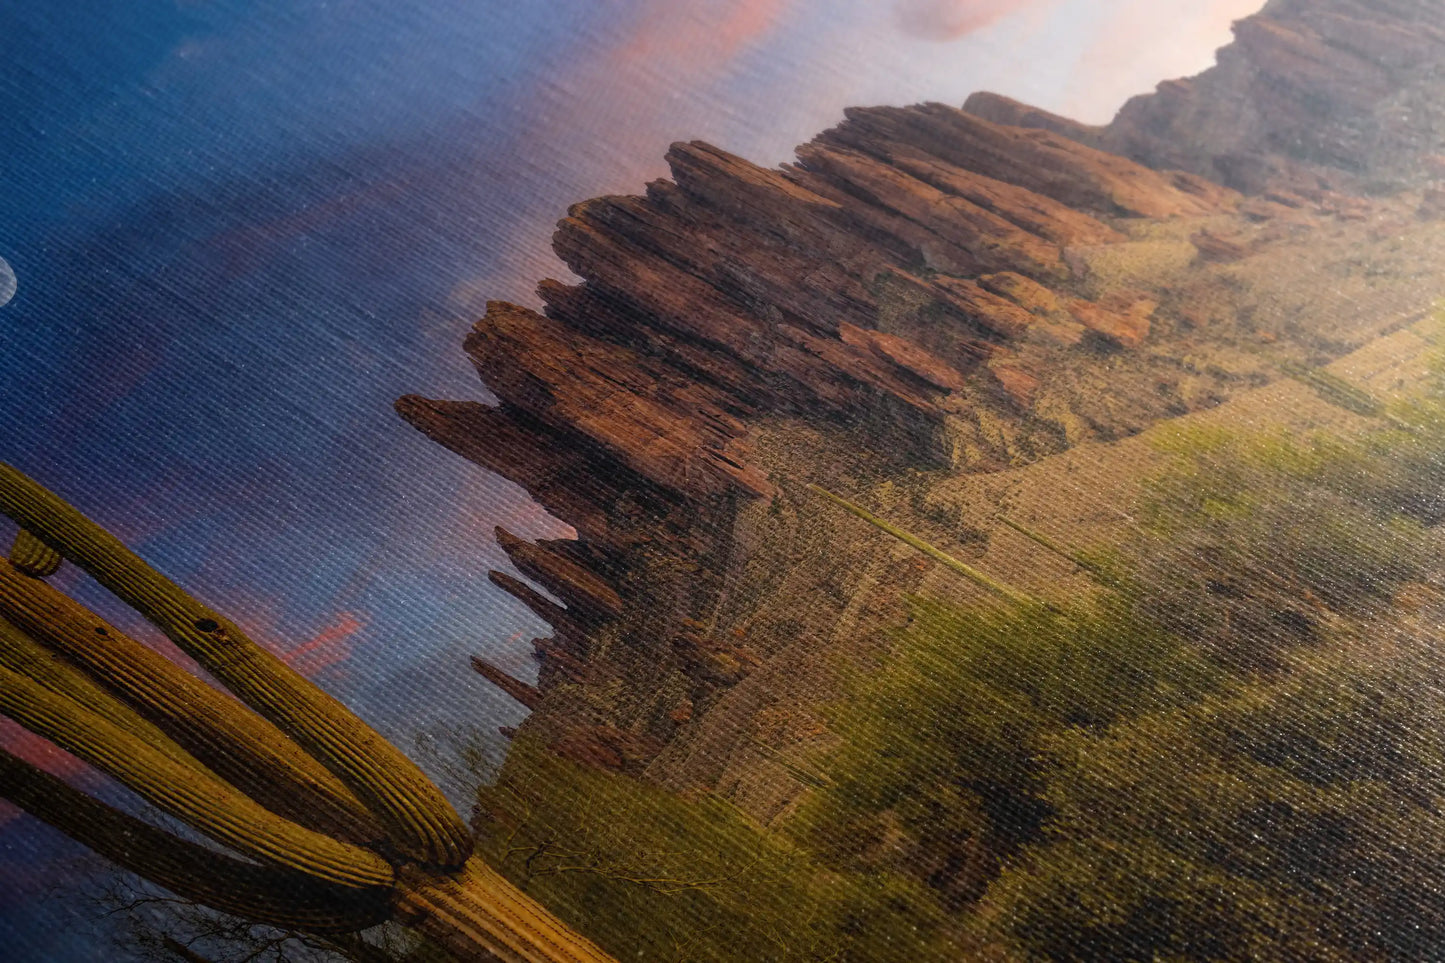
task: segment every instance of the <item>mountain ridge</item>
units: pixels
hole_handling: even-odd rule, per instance
[[[1419,185],[1445,175],[1439,156],[1445,152],[1445,115],[1438,94],[1445,67],[1445,8],[1432,0],[1389,0],[1380,4],[1345,0],[1270,0],[1261,12],[1234,23],[1234,41],[1219,51],[1216,64],[1196,77],[1163,81],[1154,92],[1130,98],[1109,125],[1089,126],[994,94],[975,94],[964,109],[996,122],[1052,131],[1150,166],[1183,169],[1250,193],[1304,188],[1381,192]]]
[[[1198,170],[1234,170],[1211,154],[1182,152],[1173,168],[1106,151],[1169,98],[1158,93],[1106,129],[1088,128],[985,94],[961,109],[939,104],[851,109],[843,122],[799,148],[797,162],[769,170],[699,141],[672,145],[671,180],[654,181],[641,196],[595,198],[573,206],[558,226],[553,247],[581,282],[542,281],[543,312],[493,301],[463,346],[498,405],[400,398],[397,412],[438,443],[519,484],[579,537],[535,543],[498,535],[516,567],[564,605],[504,572],[491,578],[554,628],[553,638],[536,640],[537,687],[488,676],[532,703],[524,729],[567,757],[683,787],[717,790],[749,724],[782,705],[797,719],[814,693],[736,688],[772,660],[856,647],[840,628],[876,645],[924,574],[829,521],[805,492],[807,483],[894,499],[911,524],[930,526],[929,493],[944,479],[1030,464],[1082,445],[1112,442],[1278,380],[1287,369],[1325,364],[1400,326],[1434,298],[1427,256],[1438,233],[1424,174],[1382,197],[1363,191],[1371,171],[1323,166],[1286,152],[1261,153],[1269,177],[1219,184]],[[1221,67],[1250,57],[1258,28],[1360,4],[1275,1],[1221,58]],[[786,806],[785,791],[743,802],[764,819]],[[1377,17],[1383,28],[1430,5],[1400,1]],[[1157,162],[1163,149],[1142,138],[1126,149]],[[738,725],[701,724],[714,711],[738,716]],[[1347,127],[1373,107],[1354,103],[1343,114]],[[1414,61],[1401,82],[1412,91],[1424,68]],[[1320,72],[1301,70],[1296,87],[1319,83]],[[1188,87],[1208,95],[1221,82],[1201,79]],[[1431,168],[1424,153],[1404,165],[1417,173]]]

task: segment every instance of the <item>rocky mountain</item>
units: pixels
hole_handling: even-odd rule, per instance
[[[1242,190],[1261,192],[1273,187],[1307,186],[1379,191],[1445,176],[1445,106],[1438,97],[1445,74],[1445,6],[1437,0],[1270,0],[1261,13],[1235,23],[1235,41],[1219,52],[1217,65],[1194,78],[1166,81],[1153,93],[1133,98],[1107,127],[1091,127],[993,95],[975,95],[965,109],[1001,123],[1050,130],[1154,167],[1184,169]]]
[[[929,500],[940,480],[1036,462],[1084,443],[1116,440],[1339,356],[1416,318],[1438,292],[1421,268],[1439,238],[1430,194],[1412,188],[1383,199],[1358,192],[1363,181],[1422,169],[1442,127],[1399,120],[1399,111],[1424,99],[1443,48],[1426,2],[1376,4],[1288,0],[1243,23],[1215,69],[1130,103],[1111,128],[1091,129],[987,95],[960,109],[939,104],[859,109],[797,151],[797,162],[768,170],[705,143],[675,143],[667,157],[673,175],[636,196],[598,198],[575,205],[557,227],[553,247],[581,282],[541,281],[542,311],[494,301],[463,345],[498,405],[402,397],[396,410],[433,440],[515,482],[577,531],[577,539],[530,543],[499,529],[496,535],[523,577],[495,571],[491,578],[554,627],[554,637],[535,642],[539,671],[535,687],[482,662],[476,668],[534,710],[525,727],[567,756],[674,785],[722,789],[764,819],[786,805],[798,786],[757,776],[757,744],[784,748],[820,735],[806,707],[828,693],[829,659],[875,646],[929,566],[905,565],[806,491],[809,482],[887,502],[902,520],[963,555],[981,534]]]

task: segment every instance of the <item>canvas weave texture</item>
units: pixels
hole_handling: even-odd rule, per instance
[[[0,10],[0,540],[0,959],[119,963],[913,963],[1073,961],[1425,962],[1445,958],[1445,14],[1441,0],[619,0],[516,5],[480,0],[59,0]]]

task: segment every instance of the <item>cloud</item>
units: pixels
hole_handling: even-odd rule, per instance
[[[357,635],[372,621],[365,612],[348,608],[336,612],[308,637],[293,642],[295,635],[303,631],[285,611],[285,607],[279,599],[233,587],[218,608],[227,613],[250,639],[304,676],[314,680],[320,673],[343,666],[352,656]],[[341,675],[333,675],[330,681],[339,681]],[[204,670],[196,673],[205,680]]]
[[[313,677],[324,670],[344,662],[350,657],[354,643],[353,636],[368,624],[366,618],[355,612],[345,611],[337,614],[331,622],[310,639],[280,655],[283,661],[307,677]]]
[[[1012,13],[1038,4],[1041,0],[898,0],[895,9],[895,19],[898,26],[906,33],[917,38],[942,42],[952,41],[986,27]]]
[[[645,4],[630,36],[614,50],[612,59],[618,63],[665,66],[671,71],[679,67],[694,75],[710,73],[728,65],[734,58],[771,32],[781,21],[790,0],[714,0],[700,4],[679,4],[672,0],[652,0]]]

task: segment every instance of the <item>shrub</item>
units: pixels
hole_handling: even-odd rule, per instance
[[[1389,507],[1404,500],[1400,489],[1387,494],[1369,478],[1391,476],[1406,488],[1431,483],[1419,467],[1399,467],[1424,451],[1402,445],[1403,432],[1387,431],[1353,443],[1320,437],[1299,440],[1212,432],[1188,435],[1172,443],[1177,462],[1153,482],[1145,530],[1121,549],[1134,563],[1135,589],[1143,610],[1168,630],[1202,644],[1239,669],[1275,669],[1289,647],[1318,640],[1323,626],[1340,615],[1366,619],[1383,607],[1402,584],[1426,576],[1433,554],[1433,541],[1420,521]]]
[[[709,796],[689,799],[629,777],[578,766],[523,740],[516,742],[496,781],[480,789],[477,816],[481,850],[512,880],[622,960],[754,963],[758,961],[914,961],[931,959],[942,939],[942,915],[927,889],[894,873],[840,872],[822,866],[803,849],[753,822],[725,801]]]
[[[1051,749],[1059,767],[1046,797],[1057,813],[1043,841],[1028,850],[991,888],[979,926],[1029,959],[1121,961],[1170,959],[1411,960],[1435,958],[1445,941],[1445,820],[1439,808],[1445,793],[1445,704],[1431,681],[1444,667],[1432,653],[1416,664],[1361,671],[1356,661],[1312,658],[1281,681],[1258,683],[1178,709],[1148,714],[1105,733],[1062,733]]]
[[[1004,609],[965,608],[921,599],[895,653],[879,671],[856,679],[851,697],[836,711],[833,726],[843,745],[831,762],[831,782],[799,814],[799,832],[841,866],[894,869],[925,880],[956,908],[977,897],[1010,853],[1037,837],[1052,811],[1045,747],[1060,731],[1103,728],[1123,715],[1191,699],[1214,683],[1210,667],[1170,636],[1134,617],[1131,605],[1120,596],[1111,596],[1061,612],[1037,606]]]

